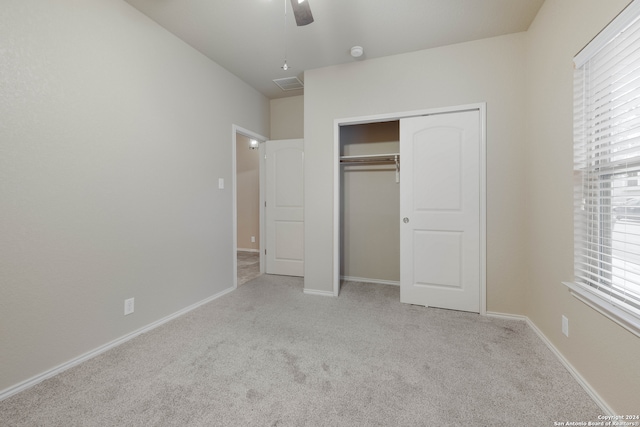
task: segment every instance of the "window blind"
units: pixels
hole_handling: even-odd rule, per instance
[[[640,319],[640,3],[636,0],[575,57],[574,90],[574,237],[574,256],[575,284]]]

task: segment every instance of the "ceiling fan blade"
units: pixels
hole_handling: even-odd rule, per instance
[[[304,26],[314,22],[314,19],[311,12],[310,7],[307,0],[302,1],[300,4],[298,0],[291,0],[292,10],[293,10],[297,26]]]

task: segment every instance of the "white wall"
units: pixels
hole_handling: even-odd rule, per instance
[[[331,292],[333,281],[333,228],[334,120],[338,119],[485,102],[487,106],[487,188],[487,248],[488,263],[487,286],[488,310],[523,314],[526,282],[524,250],[526,199],[524,195],[525,93],[525,34],[521,33],[406,54],[307,71],[305,75],[305,289]]]
[[[228,288],[233,284],[231,161],[232,123],[265,135],[269,132],[269,100],[120,0],[71,1],[4,0],[0,18],[0,237],[0,391]],[[135,314],[123,316],[123,299],[135,297]],[[216,188],[220,176],[229,184],[223,191]]]
[[[640,407],[640,370],[638,363],[640,352],[640,339],[572,297],[561,281],[570,281],[573,277],[573,153],[573,62],[573,56],[580,50],[625,7],[629,0],[546,0],[528,32],[528,111],[530,119],[527,134],[526,155],[528,226],[527,241],[530,283],[526,296],[528,316],[617,414],[637,414]],[[561,317],[564,313],[569,318],[569,338],[561,334]]]

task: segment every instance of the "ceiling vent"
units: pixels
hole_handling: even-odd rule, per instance
[[[283,91],[289,91],[294,90],[303,89],[303,83],[296,77],[288,77],[286,78],[282,78],[273,80],[273,82],[279,86]]]

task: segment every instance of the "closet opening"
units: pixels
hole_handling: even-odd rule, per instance
[[[478,103],[450,107],[338,119],[334,120],[334,138],[333,293],[339,297],[342,282],[348,280],[363,282],[400,285],[400,302],[486,314],[486,103]],[[399,151],[399,184],[395,179],[395,154]],[[371,159],[383,153],[386,164],[374,164]],[[354,164],[354,156],[369,162]]]
[[[400,162],[399,151],[400,141],[399,120],[339,126],[340,154],[340,213],[340,248],[339,273],[341,281],[354,281],[368,283],[399,285],[400,277],[400,195],[399,174]]]

